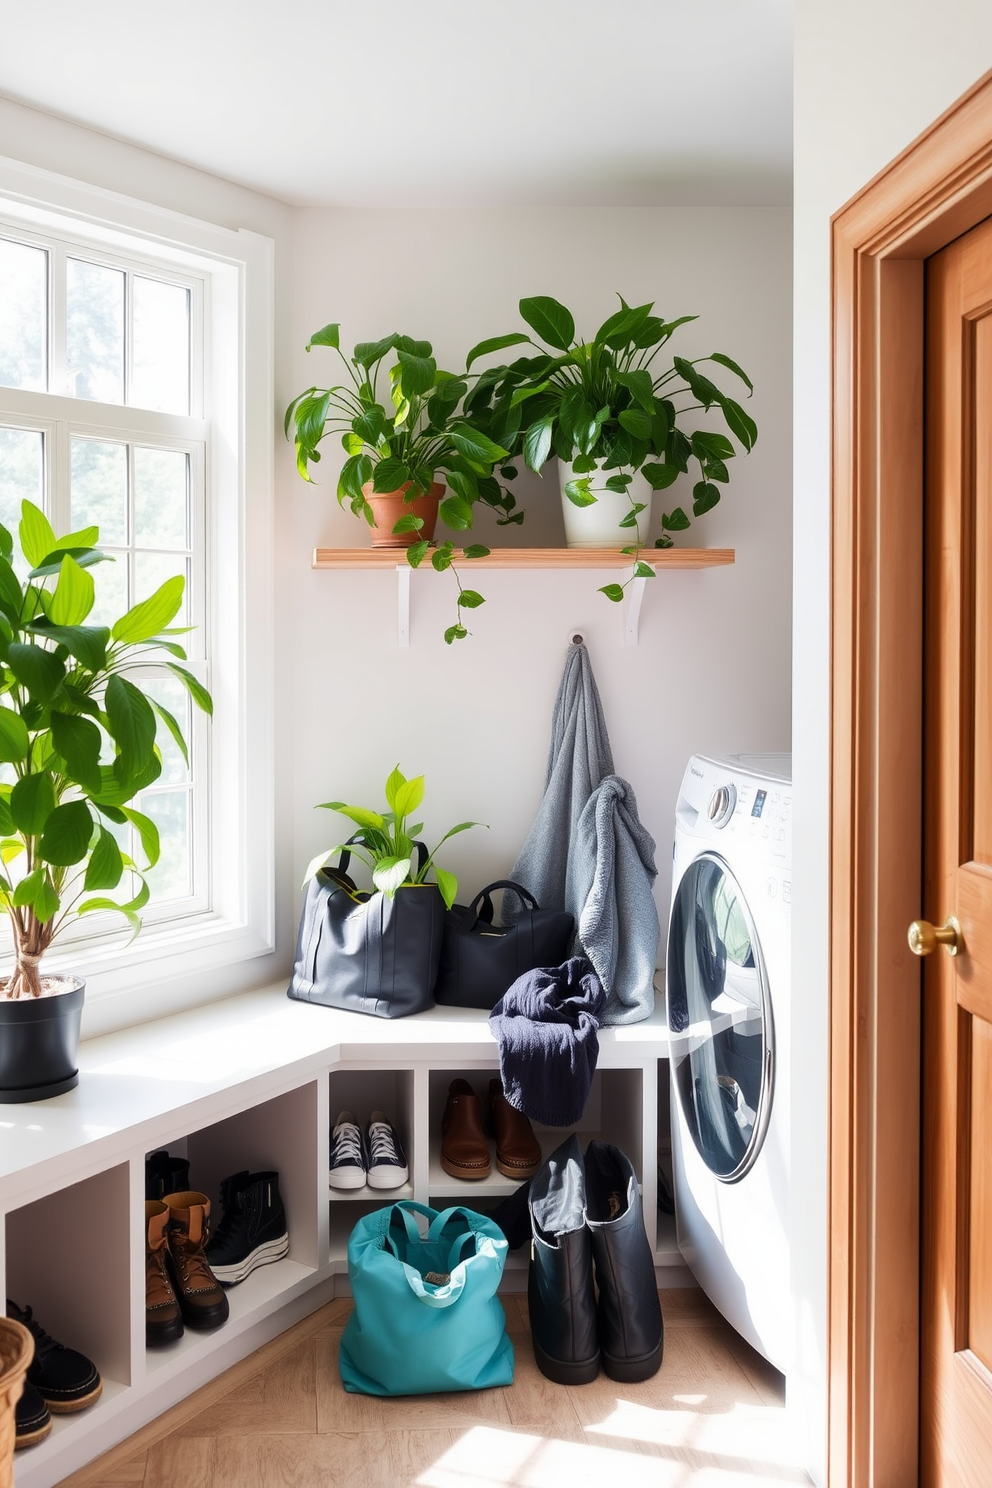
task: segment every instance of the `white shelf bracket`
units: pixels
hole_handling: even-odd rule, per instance
[[[409,648],[410,639],[410,584],[411,570],[408,563],[396,566],[397,586],[397,643],[399,648]]]
[[[627,589],[623,607],[624,640],[627,647],[634,647],[638,646],[639,620],[647,578],[636,577],[631,579]]]

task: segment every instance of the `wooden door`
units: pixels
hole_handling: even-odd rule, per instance
[[[938,946],[924,964],[923,1129],[923,1251],[921,1399],[921,1482],[925,1488],[986,1488],[992,1481],[992,218],[929,259],[926,268],[926,638],[924,660],[924,879],[921,915],[938,926],[954,915],[962,927],[959,955]]]

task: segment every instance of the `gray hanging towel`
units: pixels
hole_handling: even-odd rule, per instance
[[[545,792],[535,820],[509,877],[530,890],[544,909],[568,909],[578,925],[581,903],[574,882],[574,842],[579,820],[589,798],[604,777],[613,773],[613,758],[600,698],[585,644],[570,644],[554,707]],[[521,911],[518,898],[506,892],[501,916],[504,924],[513,923]]]
[[[617,775],[606,776],[589,799],[579,821],[572,848],[575,886],[580,907],[576,918],[578,943],[596,970],[607,996],[606,1008],[600,1013],[601,1026],[636,1022],[651,1015],[654,1005],[654,982],[660,927],[652,886],[657,875],[654,840],[639,821],[633,789]]]

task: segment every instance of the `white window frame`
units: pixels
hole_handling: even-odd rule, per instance
[[[191,412],[203,415],[206,438],[206,585],[204,623],[210,639],[209,685],[215,700],[209,747],[212,763],[209,794],[210,872],[209,910],[161,924],[147,924],[136,941],[124,946],[118,933],[104,941],[56,942],[46,957],[46,968],[70,970],[87,978],[87,1002],[121,1001],[112,1021],[127,1021],[126,1004],[156,986],[155,1013],[168,1008],[170,985],[271,952],[274,947],[274,667],[273,636],[274,334],[273,241],[252,231],[227,229],[0,157],[0,224],[9,230],[67,239],[83,248],[203,281],[203,389],[191,384]],[[53,415],[79,426],[97,426],[100,404],[53,394]],[[148,438],[150,416],[141,409],[114,405],[115,437]],[[37,414],[27,414],[28,399],[37,410],[37,394],[24,393],[26,422],[37,424]],[[17,408],[17,390],[3,390],[4,403]]]

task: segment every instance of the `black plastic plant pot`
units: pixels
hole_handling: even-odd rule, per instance
[[[77,1059],[85,981],[75,977],[71,990],[37,998],[7,1000],[0,993],[0,1103],[20,1103],[51,1098],[73,1089],[78,1083]]]

